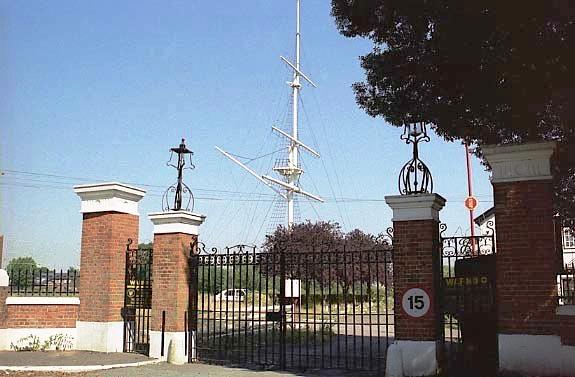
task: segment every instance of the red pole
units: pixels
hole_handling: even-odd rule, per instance
[[[472,171],[468,144],[466,141],[465,146],[467,174],[468,197],[473,197],[472,178]],[[472,239],[472,255],[476,255],[475,241],[474,236],[475,238],[474,221],[474,211],[470,208],[469,213],[470,228]]]

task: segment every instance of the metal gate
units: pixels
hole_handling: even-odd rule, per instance
[[[150,318],[152,295],[152,272],[153,250],[150,248],[131,248],[132,241],[130,238],[127,245],[126,252],[125,285],[124,306],[122,310],[122,316],[124,320],[124,352],[134,352],[149,355],[149,338]]]
[[[442,311],[440,322],[443,344],[441,366],[447,376],[478,376],[495,375],[498,363],[497,324],[495,292],[495,242],[493,224],[492,220],[488,225],[488,235],[465,237],[447,237],[443,235],[447,229],[446,224],[441,224],[441,279],[439,300]]]
[[[205,362],[233,365],[257,369],[285,369],[307,370],[331,368],[373,370],[382,373],[385,369],[385,355],[394,333],[393,313],[392,256],[391,244],[385,243],[376,248],[351,250],[344,245],[304,247],[278,247],[265,253],[252,246],[239,245],[218,250],[208,250],[200,242],[197,253],[191,257],[191,285],[198,288],[198,294],[191,301],[189,330],[192,337],[188,344],[195,344],[195,351],[190,352],[190,357]]]

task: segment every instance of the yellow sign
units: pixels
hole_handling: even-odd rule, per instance
[[[466,286],[474,286],[485,285],[489,283],[489,280],[487,276],[473,276],[469,277],[460,277],[444,278],[444,283],[447,288],[452,288]]]

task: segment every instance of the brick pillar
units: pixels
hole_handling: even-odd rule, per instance
[[[486,146],[482,148],[492,170],[492,182],[494,194],[497,255],[496,259],[499,357],[500,369],[540,375],[555,375],[559,373],[560,338],[558,334],[558,323],[555,312],[557,305],[556,298],[557,292],[556,277],[559,261],[554,249],[553,204],[553,190],[550,160],[555,148],[555,143],[531,143],[520,145],[498,146]]]
[[[185,347],[185,314],[188,310],[189,298],[189,273],[188,258],[190,254],[190,244],[197,239],[199,226],[203,223],[206,217],[187,211],[171,211],[148,215],[154,226],[153,267],[152,272],[153,285],[152,290],[152,306],[150,328],[150,357],[166,360],[168,356],[168,349],[171,341],[173,352],[171,362],[180,364],[187,362]],[[165,312],[165,322],[163,343],[164,347],[162,353],[162,312]],[[194,353],[192,336],[190,348]]]
[[[395,324],[395,341],[388,351],[388,375],[424,376],[435,375],[437,368],[436,343],[440,336],[438,322],[440,315],[437,308],[436,293],[440,270],[439,241],[439,211],[445,206],[445,199],[436,194],[385,196],[386,203],[392,208],[394,233],[393,243],[394,261],[394,302]]]
[[[0,235],[0,338],[6,338],[7,336],[2,333],[5,328],[6,312],[7,311],[6,300],[9,294],[9,277],[6,270],[2,269],[3,247],[3,242],[4,240],[2,235]],[[4,349],[1,341],[0,343],[0,350]]]
[[[81,213],[83,214],[80,270],[80,297],[79,318],[77,322],[77,349],[105,352],[123,352],[123,320],[121,316],[121,310],[124,304],[125,274],[125,253],[127,241],[131,238],[137,245],[139,228],[138,202],[143,198],[146,191],[119,183],[103,183],[97,184],[75,186],[74,190],[81,199]]]
[[[6,271],[0,268],[0,338],[4,337],[3,336],[2,331],[5,327],[6,314],[7,308],[6,304],[6,300],[9,294],[9,277]],[[0,350],[3,349],[1,343],[0,341]]]

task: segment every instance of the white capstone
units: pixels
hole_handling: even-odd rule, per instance
[[[386,196],[385,201],[393,209],[393,216],[392,221],[428,220],[431,219],[439,221],[439,211],[441,211],[445,205],[446,199],[437,194],[416,194],[414,195],[402,195]]]
[[[81,199],[81,206],[80,213],[108,212],[109,211],[138,215],[138,202],[145,196],[145,191],[136,187],[114,182],[91,184],[74,186],[74,191]]]
[[[76,321],[78,338],[77,343],[77,350],[84,350],[102,352],[123,352],[124,341],[123,343],[124,321],[114,322],[98,322]]]
[[[0,269],[0,287],[8,287],[9,285],[9,277],[6,270],[2,269]]]
[[[500,370],[517,372],[525,374],[529,376],[554,376],[561,375],[562,353],[562,348],[560,336],[550,335],[501,334],[499,334],[499,366]]]
[[[7,297],[6,301],[6,305],[79,305],[81,300],[77,297],[17,297],[13,297]]]
[[[491,179],[492,183],[509,182],[536,180],[547,180],[552,179],[550,159],[554,152],[556,146],[555,142],[542,142],[538,143],[530,143],[514,145],[481,146],[485,157],[492,169],[492,175]]]
[[[206,217],[205,216],[187,211],[168,211],[166,212],[152,213],[148,215],[154,226],[153,233],[156,234],[181,233],[198,236],[199,232],[199,227],[204,221]]]
[[[150,343],[150,349],[149,356],[163,361],[167,361],[176,364],[181,364],[186,363],[188,358],[186,354],[185,345],[186,345],[185,332],[164,332],[164,343],[163,356],[162,353],[162,331],[149,331]]]

